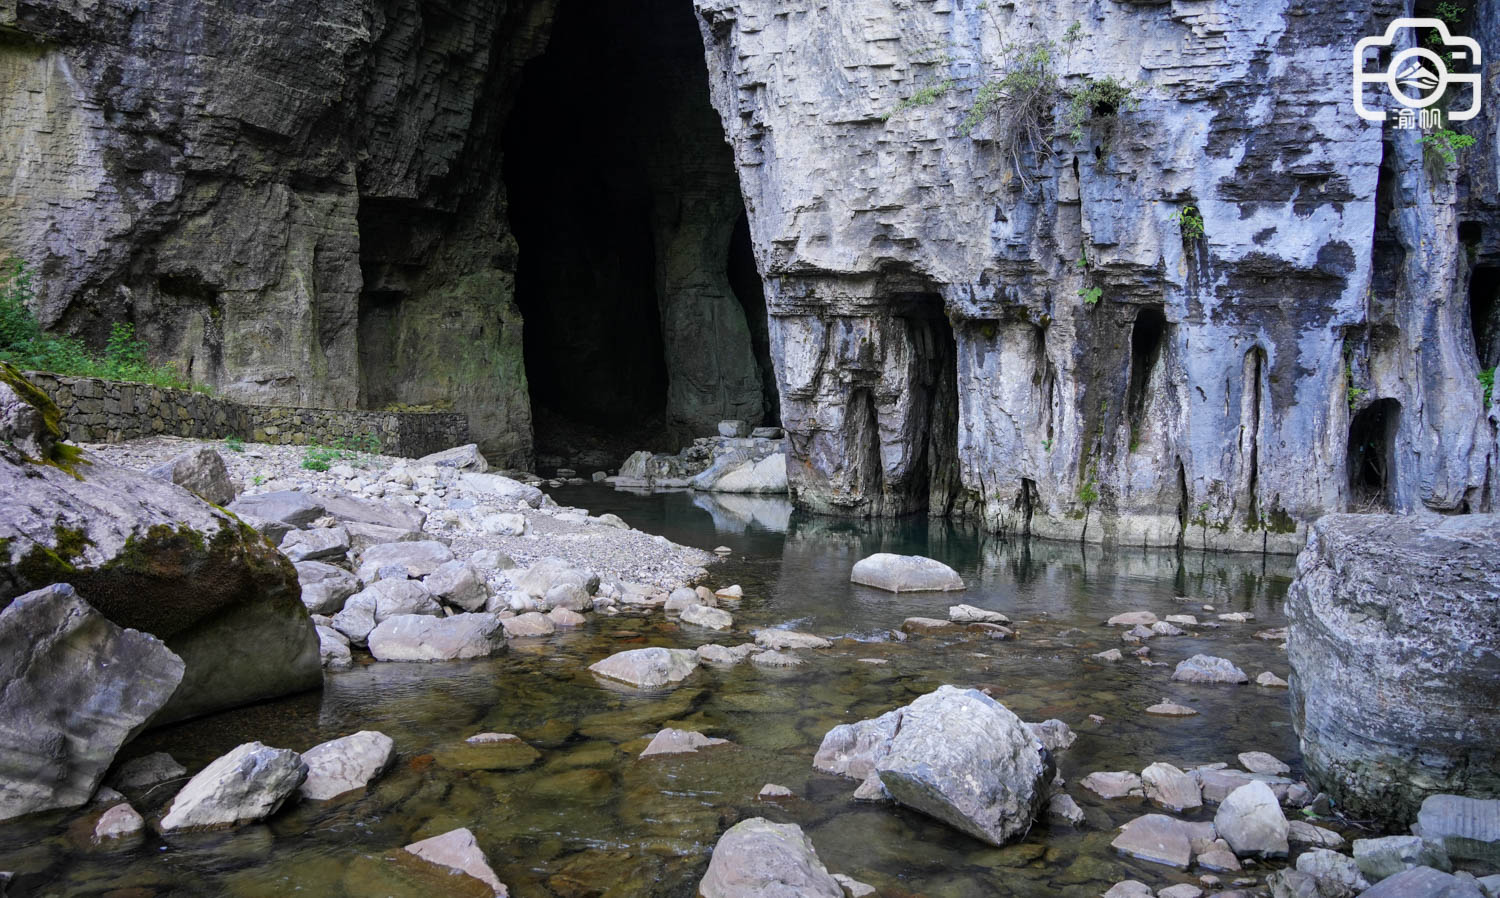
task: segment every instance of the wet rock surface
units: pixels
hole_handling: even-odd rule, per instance
[[[268,747],[257,742],[242,745],[210,764],[192,778],[172,800],[161,820],[163,831],[225,828],[263,819],[274,813],[298,788],[307,776],[308,766],[296,752]]]
[[[1415,818],[1425,797],[1437,793],[1500,796],[1500,712],[1479,698],[1492,692],[1496,665],[1474,657],[1465,647],[1500,643],[1500,517],[1479,515],[1448,518],[1334,515],[1317,522],[1298,561],[1298,576],[1288,593],[1290,699],[1311,780],[1353,811],[1403,825]]]
[[[818,858],[812,843],[796,824],[777,824],[763,818],[754,818],[740,822],[726,831],[715,846],[708,869],[698,887],[699,893],[706,898],[754,898],[779,894],[805,896],[809,898],[844,898],[843,888]]]

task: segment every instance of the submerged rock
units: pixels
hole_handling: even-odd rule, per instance
[[[270,748],[258,742],[244,744],[214,761],[193,777],[173,799],[161,820],[162,831],[228,827],[263,819],[274,813],[298,788],[307,776],[308,768],[297,753],[291,750]]]
[[[681,615],[681,620],[687,623],[715,630],[727,630],[733,626],[733,618],[731,614],[721,609],[709,607],[705,605],[693,605],[684,609]]]
[[[140,814],[128,803],[121,803],[110,808],[101,815],[95,825],[92,836],[96,842],[106,840],[132,837],[140,834],[144,831],[145,823]]]
[[[726,831],[715,846],[708,868],[697,889],[702,898],[793,898],[844,898],[843,888],[820,861],[811,842],[796,824],[777,824],[759,817],[741,821]]]
[[[948,613],[950,621],[967,623],[974,622],[1006,624],[1010,623],[1010,619],[1003,613],[990,611],[965,604],[949,606]]]
[[[1003,705],[977,690],[943,686],[906,706],[888,752],[876,764],[876,772],[897,803],[922,811],[982,840],[999,845],[1025,834],[1036,818],[1045,796],[1044,782],[1050,772],[1043,760],[1043,749],[1026,725]]]
[[[695,651],[653,647],[630,650],[614,654],[590,666],[589,670],[601,676],[640,688],[653,689],[675,684],[687,678],[698,666],[698,656]]]
[[[1123,825],[1120,834],[1110,843],[1113,848],[1129,856],[1186,870],[1192,860],[1195,841],[1206,845],[1215,838],[1215,828],[1213,823],[1192,823],[1161,814],[1148,814],[1134,819]]]
[[[810,634],[795,631],[771,628],[755,631],[755,643],[765,648],[779,651],[789,649],[828,648],[833,645],[829,640]]]
[[[1292,711],[1309,780],[1353,815],[1405,826],[1431,794],[1500,795],[1500,703],[1494,702],[1496,664],[1476,654],[1477,648],[1500,646],[1500,515],[1425,516],[1336,514],[1314,523],[1286,599]]]
[[[701,748],[718,745],[728,744],[728,740],[708,737],[698,732],[672,728],[665,728],[657,733],[638,757],[644,758],[655,755],[670,754],[695,753]]]
[[[920,556],[906,556],[887,553],[877,553],[857,562],[851,571],[850,582],[896,592],[919,591],[952,591],[965,589],[965,584],[953,568],[933,559]]]
[[[68,584],[57,584],[16,597],[0,613],[0,820],[38,811],[81,806],[89,801],[121,746],[139,732],[168,701],[184,676],[184,663],[155,637],[116,625],[82,600]]]
[[[409,844],[403,849],[426,861],[455,871],[478,880],[488,886],[498,898],[508,896],[508,889],[497,877],[471,831],[466,828],[460,828],[434,837]]]
[[[1127,771],[1117,772],[1094,772],[1080,780],[1080,785],[1106,799],[1115,799],[1130,796],[1142,796],[1144,793],[1142,780],[1137,774]]]

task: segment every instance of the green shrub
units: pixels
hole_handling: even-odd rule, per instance
[[[1194,205],[1188,205],[1170,215],[1169,220],[1178,225],[1184,240],[1195,240],[1205,235],[1205,221]]]
[[[954,86],[955,82],[950,79],[937,84],[919,89],[900,103],[890,112],[882,116],[882,120],[886,121],[904,111],[920,106],[930,105],[947,92]]]
[[[1095,479],[1092,477],[1081,485],[1078,491],[1078,501],[1088,507],[1090,507],[1098,501],[1100,497]]]
[[[1418,141],[1424,148],[1443,160],[1446,165],[1456,164],[1459,151],[1469,148],[1477,142],[1475,137],[1446,129],[1442,129],[1422,137]]]
[[[1481,370],[1478,375],[1478,379],[1483,389],[1484,404],[1487,409],[1492,404],[1496,367],[1492,367],[1487,370]]]
[[[225,445],[228,450],[238,453],[244,452],[244,444],[242,439],[236,436],[231,436],[224,440]]]
[[[1068,101],[1064,117],[1071,138],[1075,141],[1083,141],[1084,127],[1090,121],[1112,118],[1121,111],[1131,111],[1138,107],[1139,99],[1136,95],[1137,86],[1119,80],[1110,75],[1099,79],[1087,78],[1081,86],[1067,90]]]
[[[1102,297],[1103,292],[1102,287],[1094,286],[1078,290],[1078,295],[1082,297],[1086,306],[1092,307],[1096,305]]]
[[[342,455],[340,450],[322,446],[314,445],[306,448],[301,464],[302,469],[326,472],[332,463],[341,459]]]
[[[152,365],[148,360],[149,346],[137,336],[132,323],[114,322],[103,352],[92,351],[79,338],[45,332],[33,310],[34,296],[31,273],[20,259],[11,259],[0,270],[0,359],[24,370],[38,370],[64,375],[90,377],[145,383],[163,387],[208,391],[207,386],[194,384],[171,365]]]
[[[1058,94],[1058,82],[1054,67],[1054,45],[1049,42],[1034,42],[1005,48],[1001,76],[981,85],[967,114],[960,125],[959,134],[967,136],[983,121],[993,121],[996,144],[1003,156],[1009,159],[1016,175],[1029,186],[1021,161],[1022,152],[1029,151],[1040,157],[1052,156],[1047,123]]]

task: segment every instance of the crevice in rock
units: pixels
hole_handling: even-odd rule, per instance
[[[1132,326],[1131,337],[1131,372],[1127,389],[1126,408],[1130,430],[1130,450],[1134,451],[1139,439],[1144,417],[1151,376],[1161,356],[1167,327],[1163,309],[1158,306],[1143,306],[1138,311]]]
[[[1358,412],[1351,421],[1347,446],[1347,471],[1349,486],[1349,512],[1385,512],[1393,509],[1396,480],[1394,445],[1400,418],[1400,404],[1396,399],[1384,398],[1370,403]]]
[[[730,240],[727,263],[727,274],[731,288],[745,315],[750,330],[751,346],[761,376],[765,423],[774,425],[780,422],[778,389],[770,347],[768,316],[763,283],[756,266],[747,213],[741,212]]]
[[[957,375],[957,345],[952,325],[944,314],[941,296],[921,295],[909,305],[906,327],[917,370],[913,372],[912,387],[915,392],[911,430],[919,448],[910,468],[904,496],[887,498],[895,501],[897,513],[924,511],[935,517],[946,517],[951,513],[960,490],[957,442],[958,412]]]
[[[1247,472],[1247,525],[1252,528],[1259,526],[1259,516],[1260,510],[1258,505],[1260,432],[1263,397],[1263,374],[1266,362],[1266,351],[1257,345],[1246,354],[1244,365],[1244,378],[1245,402],[1243,408],[1241,424],[1241,444],[1246,460]]]
[[[1180,456],[1177,460],[1177,483],[1179,498],[1177,513],[1179,528],[1176,544],[1179,549],[1184,547],[1188,525],[1190,501],[1185,472],[1185,466]]]
[[[1032,518],[1038,502],[1037,486],[1034,480],[1024,477],[1021,482],[1021,488],[1017,497],[1017,505],[1022,517],[1021,536],[1030,536]]]
[[[1481,369],[1490,369],[1500,363],[1500,266],[1481,265],[1473,269],[1470,280],[1469,301],[1469,310],[1476,355]]]

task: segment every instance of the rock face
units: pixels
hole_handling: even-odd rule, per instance
[[[116,626],[78,597],[69,585],[59,584],[17,597],[0,613],[0,747],[0,820],[46,809],[80,806],[89,800],[120,747],[146,725],[168,701],[184,675],[184,663],[153,636]]]
[[[1500,799],[1476,799],[1452,795],[1432,795],[1423,800],[1414,829],[1425,839],[1441,844],[1450,858],[1475,860],[1500,865]]]
[[[699,884],[698,892],[704,898],[776,898],[780,896],[806,898],[843,898],[844,890],[818,858],[811,842],[796,824],[778,824],[759,817],[742,821],[729,828],[715,846],[707,871]]]
[[[1485,267],[1496,263],[1493,145],[1459,163],[1484,190],[1461,197],[1452,168],[1429,174],[1415,130],[1385,133],[1349,114],[1349,35],[1381,34],[1387,12],[1356,0],[1319,2],[1316,13],[1238,0],[1205,11],[1157,3],[1007,5],[834,6],[777,0],[696,0],[714,98],[735,153],[766,298],[793,497],[808,509],[857,515],[971,508],[991,529],[1063,537],[1296,552],[1310,520],[1358,504],[1451,511],[1493,503],[1495,437],[1474,372],[1496,362],[1485,334],[1471,340],[1463,302],[1434,301],[1419,285],[1438,282],[1462,297],[1475,270],[1460,240],[1411,254],[1427,233],[1453,234],[1460,220],[1487,222],[1475,252]],[[1045,45],[1058,83],[1040,104],[1035,143],[1016,125],[1017,104],[982,102],[1030,51]],[[1068,92],[1105,77],[1140,86],[1130,109],[1093,108],[1070,130]],[[1494,35],[1494,18],[1484,16],[1475,35]],[[1297,97],[1296,112],[1268,99]],[[1187,207],[1202,229],[1181,225]],[[1267,71],[1268,56],[1289,64]]]
[[[317,636],[300,599],[296,572],[289,561],[252,529],[173,484],[84,457],[71,470],[22,461],[12,449],[0,452],[0,567],[0,605],[23,592],[57,582],[69,582],[88,603],[117,625],[155,635],[186,664],[181,684],[154,721],[159,723],[311,688],[321,683]]]
[[[965,589],[965,584],[954,570],[941,562],[920,556],[906,556],[887,553],[878,553],[856,562],[851,572],[851,582],[896,592],[923,591],[950,591]]]
[[[1320,520],[1312,529],[1287,598],[1291,706],[1309,780],[1355,814],[1408,824],[1427,795],[1445,793],[1500,797],[1500,712],[1490,700],[1500,669],[1500,516],[1480,515],[1436,518],[1335,515]]]
[[[939,819],[979,839],[998,845],[1026,834],[1045,800],[1045,779],[1049,772],[1040,743],[1024,723],[1005,707],[977,690],[943,686],[906,706],[887,753],[875,764],[875,772],[897,802]]]
[[[256,741],[242,745],[211,763],[191,779],[171,802],[161,820],[163,831],[227,827],[262,819],[274,813],[299,787],[307,775],[308,767],[296,752],[268,747]]]

